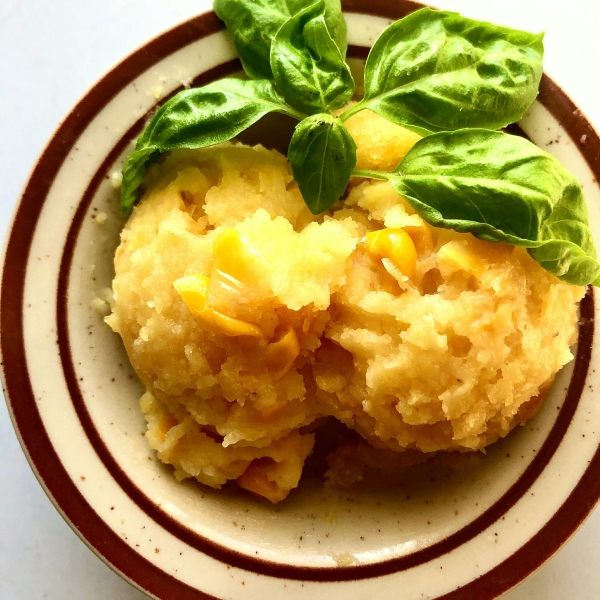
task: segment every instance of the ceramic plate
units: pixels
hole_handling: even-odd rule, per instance
[[[560,373],[539,415],[498,444],[450,469],[434,462],[401,486],[369,485],[343,492],[324,491],[321,482],[309,480],[284,503],[276,507],[249,496],[209,489],[194,483],[177,484],[168,469],[156,460],[143,437],[145,425],[138,403],[141,389],[118,337],[103,323],[101,299],[112,278],[112,258],[122,226],[113,174],[118,172],[150,110],[184,85],[200,85],[241,70],[232,46],[215,14],[206,13],[171,30],[129,57],[101,80],[67,117],[36,164],[14,217],[4,257],[0,309],[3,374],[10,410],[24,449],[42,485],[71,526],[95,552],[124,577],[154,598],[200,599],[305,598],[360,600],[397,598],[400,589],[403,599],[493,599],[525,578],[557,550],[579,526],[600,497],[600,407],[593,399],[599,350],[594,342],[594,293],[591,287],[582,303],[576,359]],[[600,139],[572,102],[547,76],[543,78],[539,97],[519,126],[534,142],[560,159],[582,182],[590,207],[591,226],[600,240],[600,167],[593,161],[600,151]],[[345,1],[351,58],[363,59],[377,35],[392,21],[418,7],[413,2]]]

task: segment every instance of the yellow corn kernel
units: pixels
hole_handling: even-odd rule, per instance
[[[208,328],[219,334],[233,337],[242,336],[249,336],[261,338],[265,337],[264,333],[261,328],[253,324],[227,316],[208,307],[208,291],[210,283],[210,278],[199,273],[177,279],[173,285],[194,317],[201,321]]]
[[[373,256],[390,259],[392,262],[406,277],[411,278],[415,275],[417,256],[415,245],[408,233],[402,229],[394,228],[388,228],[372,232],[367,234],[367,251]]]
[[[299,353],[300,349],[297,335],[292,327],[281,339],[268,345],[264,352],[264,362],[269,371],[273,372],[274,379],[280,379],[290,369]]]
[[[279,488],[275,482],[268,479],[268,471],[275,465],[275,461],[270,458],[262,458],[260,459],[255,459],[241,476],[235,479],[239,486],[253,493],[266,498],[274,503],[278,502],[286,498],[290,491]]]
[[[213,246],[214,262],[213,260],[212,278],[217,288],[214,293],[219,294],[219,290],[230,296],[234,294],[245,295],[246,288],[256,285],[264,266],[264,259],[250,244],[247,240],[243,239],[239,231],[235,228],[231,228],[224,231],[215,241]]]
[[[207,276],[200,274],[193,274],[177,279],[173,284],[176,290],[182,298],[190,311],[195,317],[202,317],[207,307],[208,297],[208,291],[210,280]]]
[[[265,334],[259,326],[237,319],[228,316],[213,310],[208,309],[201,318],[208,327],[213,329],[217,333],[224,335],[233,337],[242,336],[249,336],[259,338],[264,338]]]
[[[452,272],[461,270],[478,277],[482,275],[485,269],[485,263],[476,253],[470,245],[466,241],[458,240],[454,240],[445,244],[438,250],[437,259],[439,266],[444,270],[448,270]]]
[[[403,229],[408,233],[412,240],[419,255],[431,252],[433,249],[433,238],[430,226],[424,222],[418,226],[407,226]]]

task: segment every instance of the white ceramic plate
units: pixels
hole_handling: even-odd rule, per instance
[[[600,411],[591,398],[596,376],[588,365],[596,363],[593,292],[583,302],[577,360],[560,374],[539,416],[460,472],[415,482],[407,492],[363,487],[350,493],[325,494],[317,483],[305,487],[276,509],[252,498],[209,490],[193,483],[176,484],[168,470],[155,460],[141,435],[145,428],[138,404],[140,390],[118,338],[104,324],[90,302],[111,284],[113,254],[122,224],[109,174],[119,169],[158,94],[170,94],[192,77],[197,85],[240,69],[234,52],[214,15],[207,13],[167,33],[124,61],[91,90],[63,123],[36,166],[17,211],[6,249],[0,304],[4,380],[14,421],[38,478],[65,517],[95,551],[124,576],[156,598],[309,598],[396,598],[400,589],[404,598],[493,598],[525,578],[569,537],[600,497],[600,483],[594,474],[600,466]],[[600,194],[593,160],[600,149],[600,140],[569,99],[545,77],[540,97],[521,124],[530,138],[562,160],[584,184],[595,235],[600,240]],[[415,5],[356,1],[347,4],[351,55],[362,57],[381,29]],[[102,211],[110,215],[103,226],[94,218]],[[356,15],[359,10],[382,16]]]

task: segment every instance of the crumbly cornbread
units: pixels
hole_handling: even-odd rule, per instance
[[[161,460],[174,466],[177,479],[192,477],[215,488],[234,478],[240,486],[277,502],[298,484],[304,461],[313,448],[313,430],[325,416],[335,416],[380,451],[478,450],[506,434],[518,423],[533,415],[556,372],[573,357],[569,349],[576,336],[577,304],[585,290],[551,276],[522,249],[427,226],[386,182],[354,181],[346,202],[315,218],[305,206],[286,159],[277,152],[232,144],[196,151],[176,151],[151,170],[146,180],[147,191],[126,225],[115,257],[114,310],[107,323],[122,337],[133,367],[147,388],[141,403],[148,422],[147,439]],[[393,168],[418,137],[365,110],[346,122],[358,145],[359,168]]]

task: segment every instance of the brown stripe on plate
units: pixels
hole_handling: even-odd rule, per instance
[[[62,163],[79,136],[96,115],[114,95],[153,64],[186,45],[221,29],[222,25],[211,12],[180,25],[151,42],[125,60],[101,80],[76,107],[58,130],[40,159],[25,190],[14,220],[6,251],[0,298],[0,347],[4,359],[3,376],[14,423],[30,462],[53,500],[65,517],[96,551],[128,578],[152,594],[162,598],[209,598],[173,578],[136,553],[99,518],[78,491],[62,466],[45,431],[36,406],[26,368],[23,334],[23,296],[26,262],[36,224],[45,198]],[[517,553],[484,576],[462,588],[467,595],[445,595],[445,599],[472,598],[476,590],[478,599],[491,598],[524,578],[545,560],[572,534],[600,497],[600,479],[596,475],[600,466],[600,450],[569,498],[549,523]],[[597,151],[600,141],[581,113],[572,112],[572,119],[566,119],[565,109],[578,110],[559,88],[544,76],[539,100],[555,115],[559,117],[598,178]],[[566,429],[575,410],[587,370],[594,325],[587,321],[587,330],[581,330],[578,356],[568,395],[559,417],[562,429]],[[344,569],[303,569],[292,567],[295,579],[344,580],[375,576],[400,570],[398,562],[416,555],[411,555],[389,562]],[[343,3],[345,10],[387,17],[393,19],[406,15],[423,5],[405,1],[371,0],[366,11],[359,0],[350,0]],[[288,577],[287,567],[252,559],[248,563],[248,570],[262,573],[261,565],[278,571],[272,575]],[[163,514],[179,533],[193,536],[192,542],[203,539]],[[582,315],[593,316],[593,297],[590,291],[582,305]],[[129,481],[141,497],[141,503],[150,503],[150,510],[160,510]],[[441,544],[448,544],[458,533],[421,552],[429,552]],[[97,439],[117,469],[122,471],[108,452],[96,432]],[[225,548],[227,563],[237,556]],[[330,576],[316,578],[309,576],[324,572]],[[372,573],[352,573],[365,568]],[[364,49],[350,49],[354,52],[364,54]],[[80,396],[81,407],[90,419]],[[550,444],[545,454],[554,452]],[[558,526],[559,536],[550,525]],[[60,359],[71,363],[63,353]],[[112,157],[120,153],[115,147]],[[62,289],[66,292],[66,279]],[[78,212],[85,213],[80,205]]]

